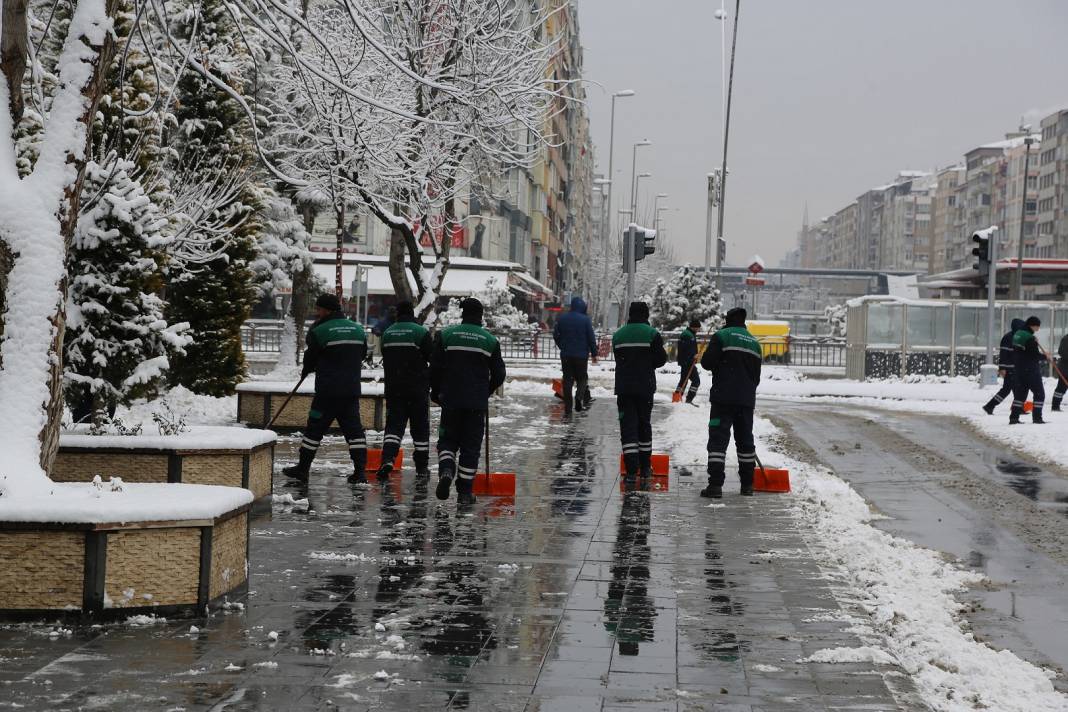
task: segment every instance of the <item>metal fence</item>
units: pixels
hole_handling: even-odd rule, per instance
[[[844,340],[829,338],[792,338],[782,344],[781,337],[759,338],[763,346],[765,362],[797,366],[811,366],[844,368],[846,364],[846,345]],[[558,362],[561,356],[550,331],[535,332],[498,332],[503,359],[513,361]],[[246,352],[263,353],[278,353],[283,329],[280,322],[267,320],[249,320],[241,328],[242,347]],[[600,332],[597,336],[599,359],[614,361],[610,332]],[[663,336],[671,362],[675,357],[675,346],[680,332],[666,332]],[[369,346],[373,353],[376,338],[368,332]],[[698,334],[699,341],[705,343],[711,334]]]

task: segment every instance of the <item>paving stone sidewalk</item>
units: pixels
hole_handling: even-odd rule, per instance
[[[789,494],[741,498],[734,483],[720,506],[696,497],[702,478],[680,476],[678,462],[669,479],[639,491],[622,493],[618,476],[618,438],[614,404],[605,398],[568,423],[551,399],[519,395],[502,402],[493,418],[494,469],[519,472],[519,491],[514,499],[482,498],[468,515],[416,485],[410,467],[387,484],[353,489],[343,480],[349,469],[341,438],[330,439],[319,456],[310,488],[294,488],[279,477],[274,491],[293,495],[297,505],[276,505],[252,524],[250,595],[208,619],[86,626],[13,625],[0,628],[0,708],[135,710],[396,710],[449,709],[583,712],[587,710],[721,710],[725,712],[921,709],[903,672],[887,665],[799,663],[821,649],[862,645],[835,597],[836,580],[820,569],[790,505]],[[287,438],[277,454],[279,467],[295,458],[296,438]]]

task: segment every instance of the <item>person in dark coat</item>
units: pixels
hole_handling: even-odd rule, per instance
[[[680,379],[675,392],[681,395],[688,378],[690,385],[685,399],[686,403],[693,403],[698,393],[700,385],[699,370],[696,366],[698,351],[698,344],[697,333],[700,328],[700,321],[694,319],[689,322],[688,327],[682,331],[678,339],[676,360],[680,368]]]
[[[306,336],[307,349],[304,354],[302,378],[315,372],[315,392],[301,444],[298,463],[283,470],[284,475],[307,482],[310,468],[323,436],[335,419],[345,437],[354,468],[353,474],[348,477],[351,484],[365,483],[366,441],[359,411],[361,367],[367,348],[367,339],[363,327],[342,314],[340,300],[333,293],[323,293],[316,301],[317,319]]]
[[[725,326],[711,337],[700,364],[711,373],[710,407],[708,446],[708,486],[699,493],[701,497],[718,499],[722,497],[722,487],[724,483],[726,450],[733,430],[738,462],[742,496],[753,495],[753,479],[756,461],[755,442],[752,433],[756,391],[760,380],[762,361],[762,345],[745,327],[746,309],[735,308],[728,311],[725,318]]]
[[[553,338],[559,349],[561,359],[565,415],[571,415],[572,409],[581,411],[588,407],[588,377],[587,364],[590,359],[597,363],[597,343],[591,320],[587,314],[587,303],[579,297],[574,297],[571,302],[570,311],[559,318],[553,329]]]
[[[506,370],[498,340],[482,326],[483,306],[479,300],[467,297],[461,304],[462,323],[447,327],[436,335],[431,363],[431,399],[442,407],[437,446],[439,462],[439,478],[436,490],[437,499],[447,500],[455,477],[458,505],[474,504],[473,481],[477,470],[487,414],[489,396],[505,382]]]
[[[1025,323],[1025,327],[1016,332],[1013,339],[1015,373],[1014,398],[1010,415],[1010,424],[1018,424],[1029,392],[1033,395],[1032,421],[1036,424],[1043,424],[1042,410],[1044,405],[1044,387],[1041,370],[1041,363],[1047,357],[1041,352],[1036,334],[1042,325],[1038,316],[1030,316]]]
[[[613,334],[612,341],[616,364],[615,379],[615,392],[620,423],[620,432],[626,480],[632,484],[639,471],[643,479],[651,477],[652,430],[651,425],[651,414],[656,386],[655,371],[666,363],[667,357],[661,334],[649,324],[649,307],[643,302],[632,302],[629,307],[628,322]]]
[[[382,462],[377,473],[379,479],[387,479],[393,468],[393,462],[399,450],[406,426],[410,423],[413,446],[413,458],[418,478],[429,478],[429,442],[430,434],[429,411],[429,363],[434,347],[429,331],[416,321],[413,305],[406,301],[396,306],[396,321],[382,332],[381,339],[385,381],[386,417]]]
[[[1068,334],[1065,334],[1060,341],[1058,351],[1058,365],[1059,373],[1054,373],[1057,377],[1057,383],[1052,401],[1052,410],[1060,412],[1060,408],[1065,392],[1068,391]]]
[[[1013,345],[1013,338],[1016,332],[1024,328],[1025,324],[1024,320],[1018,319],[1012,319],[1010,330],[1001,338],[998,360],[999,372],[1003,379],[1001,389],[983,406],[983,410],[992,416],[995,408],[1013,391],[1014,383],[1015,359]]]

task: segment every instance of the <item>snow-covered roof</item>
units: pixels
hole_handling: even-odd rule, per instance
[[[47,483],[40,493],[13,493],[0,497],[0,521],[85,524],[201,520],[210,520],[251,503],[254,495],[247,489],[207,485],[148,483],[122,483],[120,490],[112,490],[109,483],[105,482],[99,487],[91,483]]]
[[[1024,144],[1026,136],[1018,136],[981,145],[973,150],[986,149],[1008,149],[1020,147]],[[1033,134],[1029,137],[1036,143],[1041,142],[1041,134]]]
[[[278,439],[273,431],[223,426],[193,426],[185,433],[167,436],[150,434],[135,436],[109,435],[89,435],[87,426],[77,426],[73,429],[60,433],[60,448],[141,449],[181,450],[249,450],[262,445],[273,443]]]
[[[498,267],[494,269],[483,266],[471,267],[460,262],[461,257],[450,261],[450,267],[446,273],[441,292],[441,296],[466,296],[487,289],[491,280],[495,280],[497,287],[502,288],[508,285],[509,263],[495,263]],[[381,263],[362,262],[367,268],[368,291],[372,295],[391,295],[395,293],[385,257]],[[344,295],[350,297],[352,281],[356,278],[357,262],[344,262],[342,266],[342,283]],[[336,267],[333,261],[327,262],[316,261],[312,268],[329,284],[334,284]],[[410,274],[406,272],[409,283],[414,288],[414,282]]]

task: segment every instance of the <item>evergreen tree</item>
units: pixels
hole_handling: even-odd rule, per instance
[[[485,290],[470,295],[482,302],[484,309],[484,326],[492,332],[531,330],[537,327],[529,324],[526,314],[514,306],[512,292],[506,287],[498,286],[495,278],[487,281]],[[446,309],[438,314],[436,323],[442,326],[461,323],[461,307],[462,297],[450,299]]]
[[[652,324],[662,330],[670,331],[682,328],[692,319],[700,320],[704,329],[717,328],[720,322],[720,294],[706,274],[697,270],[690,263],[676,269],[670,280],[658,279],[652,295],[649,299]]]
[[[237,101],[198,73],[186,72],[178,82],[175,115],[177,132],[172,141],[177,154],[177,174],[195,177],[192,184],[226,184],[238,175],[238,187],[229,203],[217,206],[210,217],[211,229],[193,225],[192,231],[203,230],[196,238],[207,246],[204,257],[173,272],[167,286],[168,316],[172,321],[189,321],[194,344],[172,362],[171,381],[200,394],[223,395],[232,393],[246,372],[239,331],[256,301],[257,293],[252,265],[256,258],[256,237],[260,230],[258,215],[263,199],[252,183],[239,177],[250,174],[257,160],[250,136],[251,127]],[[196,47],[198,61],[235,92],[242,92],[246,78],[252,75],[250,60],[240,43],[239,34],[222,0],[203,0],[182,13],[177,35],[188,40],[198,12]]]
[[[70,251],[66,334],[64,344],[64,387],[67,400],[78,421],[91,413],[97,417],[134,398],[154,395],[169,364],[168,354],[180,354],[189,341],[183,334],[186,324],[169,326],[163,315],[163,303],[159,296],[164,222],[156,206],[129,172],[134,169],[133,162],[118,160],[108,167],[91,161],[87,165],[84,190],[95,202],[84,204]]]

